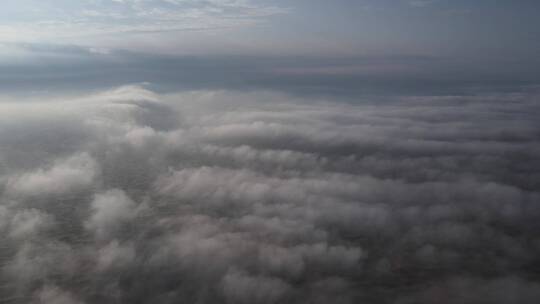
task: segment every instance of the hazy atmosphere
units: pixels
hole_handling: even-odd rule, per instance
[[[540,27],[539,1],[437,0],[85,0],[7,0],[0,10],[0,303],[87,304],[99,303],[348,304],[537,304],[540,298]]]

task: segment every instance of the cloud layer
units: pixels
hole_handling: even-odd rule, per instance
[[[15,303],[389,303],[535,303],[539,296],[540,141],[537,94],[466,97],[434,97],[408,98],[391,103],[351,105],[301,100],[275,93],[258,94],[211,91],[159,96],[140,87],[128,86],[67,102],[0,103],[0,211],[1,281],[0,300]]]

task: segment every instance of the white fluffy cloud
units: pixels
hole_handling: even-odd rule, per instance
[[[55,195],[65,194],[69,192],[84,189],[91,186],[98,171],[97,164],[87,153],[83,153],[64,160],[58,160],[53,165],[46,168],[40,168],[33,172],[25,173],[11,177],[7,183],[7,192],[16,195],[36,196],[47,195]]]
[[[183,302],[214,303],[429,303],[434,302],[461,303],[533,303],[537,296],[534,276],[539,254],[540,144],[537,118],[538,106],[531,95],[423,98],[384,104],[328,104],[265,93],[261,102],[251,93],[193,92],[163,97],[139,87],[130,86],[74,100],[67,115],[56,115],[54,110],[35,116],[2,121],[10,133],[0,133],[0,142],[10,143],[10,150],[0,150],[0,158],[9,164],[1,174],[0,227],[2,253],[0,278],[10,283],[0,290],[0,298],[17,298],[46,303],[172,303]],[[57,130],[74,130],[59,141],[42,141],[40,125],[47,127],[53,120]],[[14,141],[15,135],[34,139],[41,149],[39,154],[27,154],[28,144]],[[12,104],[0,117],[23,113]],[[46,108],[38,103],[24,106]]]
[[[102,237],[114,230],[124,222],[133,219],[136,214],[136,205],[123,191],[116,189],[97,194],[91,204],[90,208],[92,213],[86,225],[87,228],[95,232],[98,236]]]

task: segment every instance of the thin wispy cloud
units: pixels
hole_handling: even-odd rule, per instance
[[[12,8],[8,6],[4,14],[8,14],[11,10],[22,18],[7,19],[0,23],[0,40],[7,41],[28,41],[58,39],[72,39],[85,37],[131,33],[203,30],[212,30],[248,26],[263,22],[266,17],[287,12],[286,8],[268,5],[256,4],[250,1],[211,1],[137,0],[112,0],[108,1],[82,1],[70,5],[66,5],[57,1],[29,1],[27,5],[34,8],[26,21],[16,7]]]
[[[426,7],[431,5],[437,2],[437,0],[413,0],[408,2],[410,6],[417,7]]]

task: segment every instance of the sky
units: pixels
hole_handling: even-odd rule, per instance
[[[540,80],[540,28],[536,14],[540,6],[537,1],[476,1],[368,0],[307,1],[211,0],[207,1],[187,0],[93,0],[77,1],[45,0],[25,0],[4,2],[0,16],[0,65],[5,72],[1,77],[3,90],[22,91],[43,90],[47,87],[87,89],[119,85],[126,81],[160,84],[164,90],[174,91],[180,88],[222,87],[242,89],[267,88],[318,94],[325,91],[346,96],[366,94],[406,94],[447,93],[464,94],[486,89],[517,90],[524,86],[536,85]],[[107,70],[107,80],[98,72]]]
[[[0,3],[0,303],[29,304],[357,304],[537,304],[540,297],[540,29],[540,2],[523,0],[290,0],[19,0]]]

